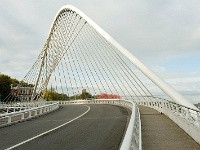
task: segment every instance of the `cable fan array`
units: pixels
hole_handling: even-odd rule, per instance
[[[37,100],[41,98],[50,99],[48,92],[55,93],[57,94],[57,98],[61,100],[68,100],[76,98],[86,99],[87,98],[98,98],[103,96],[107,96],[107,98],[122,98],[134,100],[143,99],[153,97],[153,95],[141,80],[145,78],[139,76],[143,73],[137,73],[140,71],[122,55],[115,46],[114,46],[108,41],[98,32],[81,16],[76,12],[67,8],[59,12],[55,19],[51,28],[50,33],[42,51],[39,55],[36,61],[21,83],[16,88],[11,91],[11,94],[3,101],[19,101],[17,100],[24,101]],[[80,97],[81,93],[85,95],[85,97]],[[50,97],[54,100],[56,99]]]

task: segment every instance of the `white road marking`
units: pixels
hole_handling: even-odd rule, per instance
[[[33,140],[46,134],[58,129],[72,122],[81,117],[90,111],[90,107],[86,105],[88,107],[87,111],[75,118],[63,124],[52,129],[42,133],[38,135],[24,141],[17,144],[6,149],[4,150],[10,150],[19,146]]]

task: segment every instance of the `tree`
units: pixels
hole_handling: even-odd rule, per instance
[[[12,82],[12,86],[15,87],[20,83],[17,79],[13,78],[15,79],[11,78]]]
[[[92,97],[92,95],[91,94],[87,92],[83,92],[79,97],[81,99],[93,98]]]
[[[45,91],[44,95],[44,99],[47,99],[49,101],[64,100],[67,100],[68,98],[69,97],[65,94],[61,94],[57,92],[53,89],[52,89],[50,90]]]
[[[11,89],[12,80],[10,76],[2,74],[0,74],[0,90],[1,100],[5,99],[9,94],[10,93]]]

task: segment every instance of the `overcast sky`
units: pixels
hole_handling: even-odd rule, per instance
[[[125,0],[127,1],[118,0],[58,0],[1,0],[0,11],[0,72],[11,76],[20,80],[24,77],[34,63],[46,40],[52,22],[57,12],[63,5],[68,4],[73,5],[81,10],[99,25],[122,45],[126,48],[144,63],[194,103],[200,102],[200,8],[200,0],[169,0],[165,1],[161,0]]]

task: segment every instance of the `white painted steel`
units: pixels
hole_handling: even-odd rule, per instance
[[[1,108],[2,112],[1,110],[2,115],[4,113],[4,114],[12,112],[16,112],[24,110],[29,109],[36,107],[42,106],[50,104],[52,104],[46,101],[33,101],[31,102],[15,102],[11,103],[13,102],[7,103],[2,103],[0,110]],[[3,111],[4,109],[4,112]]]
[[[89,24],[99,33],[110,43],[115,47],[127,58],[140,70],[153,82],[164,92],[176,102],[187,107],[189,107],[197,110],[197,109],[191,102],[186,99],[180,94],[175,90],[167,83],[157,75],[150,69],[146,66],[140,61],[131,53],[121,45],[115,40],[99,26],[86,15],[81,11],[75,7],[70,5],[64,5],[64,6],[60,8],[60,9],[57,13],[52,24],[49,35],[51,35],[53,28],[55,21],[56,23],[56,18],[61,14],[64,9],[66,9],[71,10],[75,12],[85,19],[87,22]]]
[[[140,150],[142,149],[141,145],[142,147],[141,132],[141,123],[139,109],[135,103],[133,103],[132,110],[132,112],[128,127],[127,128],[126,133],[121,146],[120,149],[121,150],[126,150],[130,149],[135,150]]]
[[[173,121],[189,135],[198,143],[200,144],[200,110],[192,109],[176,103],[160,98],[155,97],[151,97],[151,101],[138,101],[137,103],[138,105],[142,105],[153,108],[154,109],[161,113],[163,113],[167,116]]]
[[[59,101],[59,104],[63,105],[74,104],[105,104],[116,105],[120,106],[125,107],[131,110],[132,112],[128,127],[127,128],[123,141],[121,145],[120,150],[140,150],[142,149],[141,130],[141,123],[139,110],[136,104],[130,101],[125,100],[113,99],[95,99],[93,100],[83,100],[65,101]]]
[[[54,102],[54,103],[47,104],[42,106],[35,107],[28,109],[23,110],[15,112],[3,114],[0,114],[0,121],[5,123],[0,124],[0,128],[2,126],[6,126],[17,122],[29,119],[37,116],[40,115],[50,112],[59,108],[59,104],[58,102]],[[12,119],[15,117],[15,118],[13,121]]]

